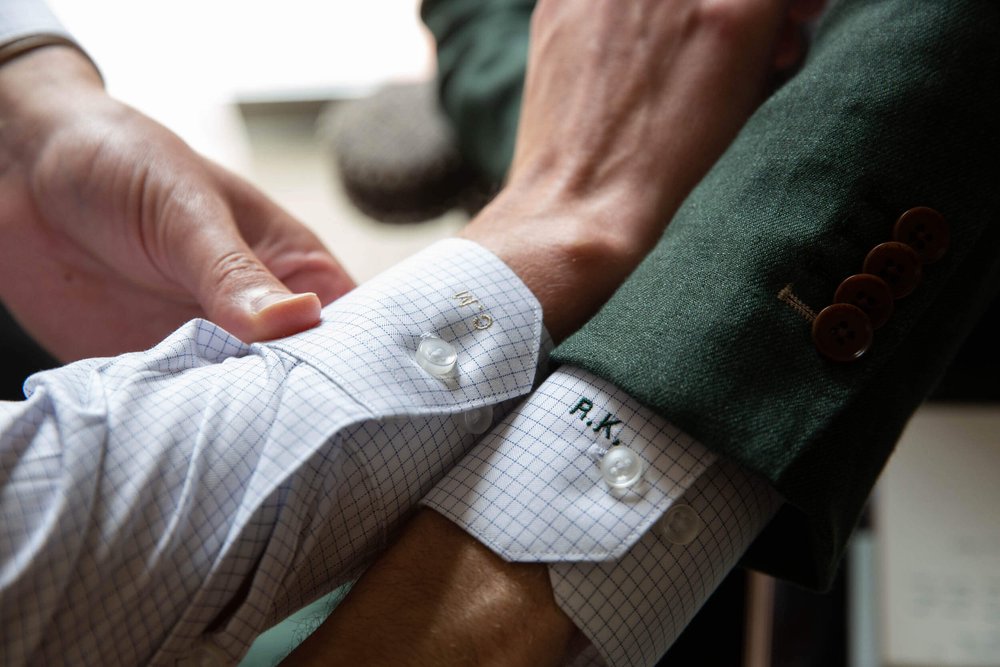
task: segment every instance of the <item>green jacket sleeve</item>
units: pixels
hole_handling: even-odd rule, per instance
[[[989,0],[840,0],[823,21],[804,68],[766,102],[684,205],[653,252],[593,320],[556,350],[555,358],[608,378],[712,448],[765,475],[788,502],[751,550],[747,564],[814,588],[827,586],[863,505],[906,420],[932,388],[966,334],[1000,284],[1000,91],[1000,4]],[[424,0],[424,17],[439,40],[443,100],[471,157],[501,176],[513,146],[531,3],[495,0]],[[859,271],[867,251],[889,238],[897,216],[913,206],[931,206],[946,215],[953,243],[945,259],[927,267],[917,291],[901,301],[865,356],[851,364],[834,364],[816,353],[809,322],[778,297],[786,287],[816,313],[829,304],[841,280]]]
[[[556,351],[556,358],[605,376],[709,446],[767,477],[788,503],[747,556],[751,564],[815,588],[827,585],[868,495],[907,419],[937,381],[960,343],[998,287],[1000,276],[1000,91],[1000,4],[986,0],[850,0],[838,3],[822,25],[803,71],[768,100],[674,218],[657,247],[600,313]],[[839,364],[824,360],[813,346],[810,323],[777,296],[786,286],[815,312],[830,304],[839,282],[858,271],[869,249],[889,238],[898,214],[920,204],[942,211],[951,228],[951,248],[943,260],[928,266],[915,293],[896,302],[891,320],[875,333],[872,349],[855,363]]]
[[[526,65],[529,29],[534,0],[424,0],[421,9],[422,18],[435,37],[437,45],[438,81],[443,109],[454,123],[464,155],[483,175],[496,184],[502,184],[512,157]]]

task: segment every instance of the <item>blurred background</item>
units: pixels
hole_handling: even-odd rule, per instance
[[[418,19],[418,0],[329,0],[285,0],[280,3],[257,0],[177,0],[168,3],[119,0],[50,0],[50,6],[102,69],[109,92],[169,127],[197,150],[247,178],[317,232],[359,283],[430,243],[455,232],[467,217],[456,212],[419,225],[381,225],[359,212],[345,197],[330,151],[330,142],[318,130],[317,120],[332,104],[365,96],[389,83],[430,82],[434,72],[433,41]]]

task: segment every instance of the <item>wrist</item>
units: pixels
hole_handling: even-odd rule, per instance
[[[91,61],[73,45],[51,44],[25,52],[0,66],[0,141],[8,155],[18,156],[37,147],[37,142],[69,115],[78,114],[80,108],[96,95],[107,98],[100,75]]]
[[[29,53],[45,48],[57,46],[70,48],[86,58],[93,66],[96,72],[96,67],[79,45],[69,37],[63,34],[52,32],[40,32],[21,35],[0,43],[0,67],[12,62]]]
[[[663,224],[650,224],[657,219],[656,209],[640,199],[630,198],[628,188],[612,187],[586,192],[576,189],[572,179],[558,173],[548,173],[537,177],[514,179],[460,234],[482,245],[502,259],[530,289],[542,305],[546,327],[557,342],[576,330],[600,308],[638,264],[657,240]]]
[[[407,524],[397,542],[363,576],[327,621],[289,656],[286,665],[362,664],[367,665],[482,665],[531,666],[564,664],[567,654],[578,647],[581,635],[555,602],[545,563],[507,563],[445,518],[429,510],[422,510]],[[366,624],[366,632],[357,632],[359,619]]]

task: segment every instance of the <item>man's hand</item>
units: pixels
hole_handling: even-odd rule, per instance
[[[653,246],[685,197],[721,154],[762,99],[782,49],[795,51],[795,44],[785,44],[788,26],[798,24],[817,0],[797,0],[790,10],[788,0],[723,0],[558,2],[541,0],[534,13],[522,113],[509,185],[462,234],[494,251],[527,283],[543,305],[547,328],[558,341],[583,324],[604,303]]]
[[[351,279],[312,233],[249,184],[193,152],[180,139],[150,119],[109,97],[88,60],[70,47],[46,47],[15,59],[0,70],[0,297],[33,337],[62,360],[114,354],[149,347],[192,316],[206,316],[248,342],[290,335],[318,323],[321,306],[354,287]]]

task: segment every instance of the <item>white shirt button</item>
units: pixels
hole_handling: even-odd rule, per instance
[[[455,367],[457,359],[457,352],[451,344],[436,336],[425,334],[418,345],[415,357],[417,363],[421,368],[434,377],[443,378],[449,376]]]
[[[703,521],[693,508],[687,505],[674,504],[661,519],[659,523],[661,533],[666,540],[677,545],[687,545],[695,539],[704,527]]]
[[[627,489],[633,487],[641,480],[643,472],[642,460],[637,453],[625,446],[614,446],[605,453],[600,462],[600,471],[605,482],[613,489]]]
[[[485,433],[491,427],[493,419],[493,410],[492,406],[487,405],[470,410],[462,414],[462,422],[465,429],[468,433],[477,435]]]

